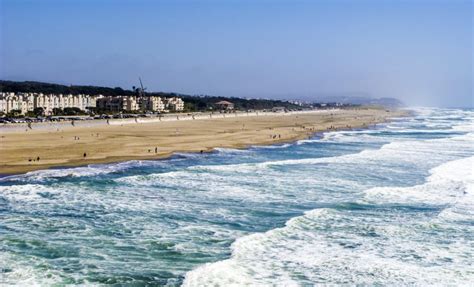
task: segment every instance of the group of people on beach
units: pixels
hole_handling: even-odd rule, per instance
[[[38,156],[35,158],[30,158],[29,157],[28,162],[38,162],[40,161],[40,157]],[[85,151],[83,154],[83,158],[86,158],[87,157],[87,153]]]
[[[156,146],[154,149],[154,153],[157,154],[158,153],[158,149]],[[152,150],[153,149],[148,149],[149,154]]]
[[[276,139],[276,138],[280,139],[281,138],[281,134],[274,134],[270,135],[271,140],[272,139]]]

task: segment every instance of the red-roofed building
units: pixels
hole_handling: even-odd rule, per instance
[[[234,108],[234,104],[228,101],[223,101],[225,100],[217,102],[215,104],[219,109],[224,110],[233,110]]]

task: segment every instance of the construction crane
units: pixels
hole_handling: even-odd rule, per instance
[[[137,96],[145,96],[145,90],[148,88],[144,88],[142,82],[141,78],[139,77],[140,86],[142,87],[138,88],[134,86],[132,87],[133,91],[135,91],[137,94]]]
[[[143,87],[142,81],[140,77],[139,76],[139,80],[141,88],[139,90],[139,95],[141,96],[145,96],[145,92],[146,88]]]
[[[133,86],[133,90],[137,93],[138,99],[137,98],[138,102],[139,108],[141,111],[146,111],[149,107],[149,98],[146,98],[146,96],[145,92],[147,88],[144,88],[141,78],[140,76],[139,78],[140,85],[139,89],[138,87]]]

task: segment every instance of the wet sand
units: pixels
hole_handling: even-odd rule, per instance
[[[78,166],[97,163],[106,163],[133,160],[158,159],[168,157],[176,152],[204,152],[211,151],[215,148],[242,148],[253,145],[266,145],[293,141],[309,137],[315,133],[332,129],[367,128],[376,123],[384,122],[393,117],[405,116],[407,111],[389,111],[373,108],[332,110],[289,115],[277,114],[262,116],[234,117],[188,120],[178,120],[148,123],[135,123],[120,125],[65,126],[58,129],[40,129],[9,131],[0,128],[0,174],[13,174],[61,166]]]

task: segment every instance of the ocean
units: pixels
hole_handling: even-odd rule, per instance
[[[413,117],[395,119],[367,130],[336,131],[319,134],[310,139],[272,146],[252,147],[244,150],[220,149],[208,154],[178,154],[169,159],[154,161],[133,161],[73,168],[43,170],[0,178],[0,284],[37,285],[71,284],[90,285],[110,284],[139,286],[146,285],[224,286],[231,285],[275,285],[296,286],[317,284],[372,285],[469,285],[474,283],[474,110],[417,108]]]

